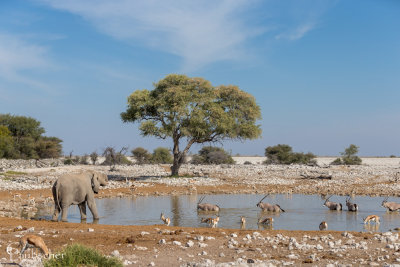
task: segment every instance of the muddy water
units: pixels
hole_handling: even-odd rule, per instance
[[[319,195],[302,195],[298,194],[288,195],[277,195],[269,196],[262,202],[278,203],[286,212],[280,214],[260,211],[255,205],[264,196],[258,195],[235,194],[237,195],[208,195],[203,202],[218,204],[221,208],[219,213],[220,219],[218,227],[240,229],[240,216],[244,216],[246,220],[246,229],[264,229],[256,224],[259,218],[274,217],[273,229],[300,230],[317,230],[321,221],[327,221],[329,230],[350,231],[376,231],[383,232],[400,226],[400,212],[387,212],[380,205],[383,199],[378,197],[364,197],[358,196],[351,200],[359,205],[359,212],[348,212],[345,203],[345,197],[334,196],[329,200],[343,203],[343,211],[331,211],[322,205],[324,201]],[[203,213],[196,210],[199,195],[185,195],[180,196],[138,197],[101,199],[97,200],[97,207],[99,211],[101,224],[124,225],[142,225],[161,224],[160,215],[161,211],[171,219],[171,225],[176,226],[199,227],[209,227],[201,222],[201,218],[215,217],[214,213]],[[370,224],[372,225],[363,225],[363,218],[372,213],[381,217],[381,225]],[[68,221],[73,222],[80,222],[79,208],[74,206],[69,209]],[[91,222],[91,215],[88,209],[88,222]],[[400,201],[399,199],[393,198],[388,201]]]

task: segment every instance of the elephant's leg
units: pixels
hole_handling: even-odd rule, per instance
[[[61,211],[59,206],[58,203],[55,203],[54,213],[53,214],[52,221],[58,221],[58,217],[60,212]]]
[[[94,197],[92,196],[87,198],[87,204],[93,216],[93,220],[99,220],[98,212],[97,209]]]
[[[61,206],[62,212],[61,219],[63,222],[67,222],[68,210],[70,205],[65,203],[62,203]]]
[[[84,203],[81,203],[78,205],[80,210],[81,220],[83,221],[87,219],[86,210],[86,202],[82,202]]]

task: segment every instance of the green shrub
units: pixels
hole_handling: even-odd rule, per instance
[[[8,114],[0,114],[0,152],[0,157],[9,158],[35,159],[44,158],[56,158],[60,157],[62,152],[61,139],[54,137],[50,137],[42,136],[45,132],[44,128],[40,126],[40,122],[30,117],[20,116],[16,116]],[[7,131],[3,130],[7,127]],[[9,137],[11,137],[11,141]]]
[[[206,146],[199,150],[199,155],[194,155],[192,158],[191,163],[194,164],[234,164],[235,162],[229,153],[227,152],[222,148],[210,146]]]
[[[107,257],[103,255],[98,251],[92,248],[87,247],[79,244],[74,244],[68,246],[64,249],[58,253],[57,260],[55,257],[45,261],[44,264],[45,267],[60,267],[67,266],[71,267],[82,266],[114,267],[121,267],[123,266],[122,262],[118,259],[114,257]]]
[[[128,160],[125,154],[128,148],[124,147],[118,152],[117,153],[113,147],[108,147],[104,150],[103,155],[105,157],[105,161],[101,164],[104,165],[108,165],[110,166],[110,170],[115,170],[115,166],[118,165],[130,165],[132,162]]]
[[[358,151],[359,147],[353,144],[352,144],[347,148],[344,150],[346,151],[339,153],[343,156],[340,158],[338,158],[334,160],[331,164],[334,165],[360,165],[362,162],[361,158],[355,155],[359,152]]]
[[[63,163],[65,164],[63,165],[73,165],[74,163],[72,159],[73,158],[66,158]]]
[[[316,164],[315,155],[311,153],[293,152],[291,146],[284,144],[277,144],[279,145],[267,147],[265,150],[265,155],[268,159],[263,163],[268,164]]]
[[[252,162],[248,161],[246,161],[245,160],[244,165],[252,165]]]
[[[141,147],[134,148],[131,152],[136,161],[137,164],[147,164],[151,162],[152,155],[145,149]]]
[[[154,150],[152,155],[151,160],[153,163],[168,164],[173,162],[173,158],[168,148],[160,147],[159,147]]]

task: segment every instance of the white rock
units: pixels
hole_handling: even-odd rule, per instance
[[[181,242],[177,241],[173,241],[173,244],[179,246],[181,246]]]
[[[193,247],[194,243],[192,240],[189,240],[186,244],[185,246],[188,247]]]
[[[159,244],[166,244],[166,240],[165,239],[161,239],[159,242]]]
[[[93,228],[89,228],[88,231],[89,232],[94,232],[94,229]]]

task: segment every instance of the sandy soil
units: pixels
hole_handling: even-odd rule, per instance
[[[142,167],[120,167],[117,172],[109,172],[107,167],[99,166],[79,166],[35,169],[26,169],[20,174],[16,174],[7,180],[0,193],[0,232],[0,263],[11,263],[10,258],[6,251],[7,246],[16,248],[20,237],[28,232],[41,235],[50,249],[55,253],[67,245],[75,242],[87,245],[98,249],[107,255],[119,255],[126,265],[143,266],[193,266],[213,266],[226,263],[258,266],[320,266],[345,264],[355,266],[366,264],[380,266],[400,262],[400,240],[397,233],[348,233],[329,231],[291,231],[269,230],[256,231],[228,229],[169,227],[162,225],[136,226],[114,226],[97,224],[50,222],[19,219],[22,210],[34,212],[36,204],[52,202],[50,186],[61,173],[91,169],[106,172],[110,178],[110,184],[99,193],[98,197],[112,197],[128,195],[160,195],[236,193],[263,193],[352,194],[388,195],[399,196],[399,184],[396,177],[400,166],[394,161],[389,164],[385,162],[379,164],[356,167],[343,166],[310,168],[291,166],[282,167],[250,166],[245,165],[213,169],[206,166],[182,168],[191,178],[165,178],[169,170],[168,166],[151,167],[151,171],[158,172],[156,176],[148,176]],[[37,189],[15,190],[19,186],[24,188],[38,184],[42,185]],[[330,174],[333,179],[319,179],[319,174]],[[33,263],[21,261],[22,265],[29,266]],[[319,224],[310,218],[310,223]]]

